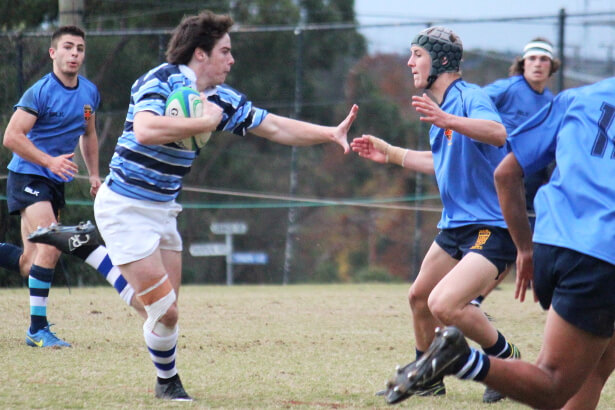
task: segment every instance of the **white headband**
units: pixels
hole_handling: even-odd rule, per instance
[[[552,60],[553,58],[553,49],[551,45],[545,42],[541,41],[533,41],[529,43],[524,47],[524,53],[523,57],[524,59],[530,56],[537,56],[544,55],[548,57]]]

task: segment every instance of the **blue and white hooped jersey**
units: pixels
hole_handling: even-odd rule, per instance
[[[615,264],[615,78],[610,78],[592,85],[564,91],[509,137],[508,144],[525,173],[531,173],[555,160],[557,165],[548,184],[539,189],[535,199],[536,219],[533,240],[538,243],[563,247]]]
[[[453,228],[473,224],[483,224],[506,228],[499,204],[492,175],[496,167],[506,154],[505,146],[499,147],[477,141],[450,129],[442,129],[433,125],[430,129],[430,142],[433,155],[435,174],[443,206],[442,216],[437,228],[444,229]],[[452,83],[445,93],[441,106],[442,110],[453,115],[477,119],[491,120],[501,124],[501,120],[491,100],[479,86],[467,83],[460,79]]]
[[[503,123],[509,135],[516,128],[553,100],[553,93],[546,87],[541,94],[535,91],[527,82],[523,75],[517,75],[504,79],[498,80],[482,88],[493,101],[501,117]]]
[[[189,172],[197,153],[190,150],[185,150],[173,143],[162,145],[144,145],[136,140],[133,129],[133,122],[135,114],[141,111],[148,111],[158,115],[164,115],[166,101],[171,92],[182,86],[188,86],[196,89],[196,77],[193,71],[187,67],[163,63],[138,79],[132,86],[130,102],[123,133],[118,140],[110,165],[110,173],[106,180],[110,188],[117,193],[132,198],[162,202],[174,200],[181,190],[183,176]],[[244,137],[248,130],[261,124],[268,111],[253,106],[244,95],[225,85],[221,85],[209,90],[204,91],[209,101],[218,104],[223,110],[223,118],[216,131],[225,130]]]
[[[96,86],[84,77],[78,75],[78,85],[73,88],[66,87],[53,73],[48,73],[26,91],[14,108],[23,110],[37,117],[35,123],[27,136],[38,149],[53,157],[74,152],[80,137],[85,133],[87,124],[100,105],[100,95]],[[18,173],[39,175],[60,183],[66,182],[47,168],[24,159],[14,153],[7,169]]]

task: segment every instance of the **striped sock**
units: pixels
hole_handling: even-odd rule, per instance
[[[53,269],[44,268],[34,264],[30,268],[29,277],[30,311],[31,319],[30,332],[34,333],[48,325],[47,316],[47,302],[54,273]]]
[[[469,357],[464,361],[462,361],[462,366],[455,370],[455,376],[461,379],[481,381],[486,377],[490,367],[490,361],[488,356],[484,353],[476,349],[471,347]]]
[[[169,328],[158,322],[155,326],[153,331],[144,330],[144,338],[151,358],[156,368],[157,375],[159,379],[169,379],[177,374],[177,370],[175,364],[176,350],[176,346],[178,338],[178,327]]]
[[[498,338],[495,344],[488,348],[483,348],[484,352],[488,355],[493,356],[500,358],[506,358],[511,357],[513,353],[513,349],[511,345],[502,334],[498,330]]]
[[[80,254],[76,255],[85,261],[85,263],[96,269],[115,289],[123,300],[129,305],[134,294],[134,290],[132,287],[121,274],[120,269],[113,265],[108,254],[106,247],[100,245],[86,254]]]

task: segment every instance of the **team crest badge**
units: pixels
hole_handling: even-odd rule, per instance
[[[478,234],[477,239],[475,243],[470,249],[483,249],[483,247],[491,235],[491,231],[488,229],[481,229]]]
[[[450,145],[452,144],[452,140],[453,130],[451,129],[445,129],[444,132],[444,134],[448,141],[448,145]]]
[[[88,122],[90,119],[92,115],[92,108],[89,104],[85,104],[84,107],[84,118],[85,122]]]

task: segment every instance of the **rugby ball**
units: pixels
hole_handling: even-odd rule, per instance
[[[165,108],[165,115],[170,116],[189,118],[199,117],[203,115],[203,102],[200,93],[189,87],[180,87],[172,92],[167,98]],[[212,132],[205,132],[174,142],[182,149],[196,151],[203,147],[208,141]]]

